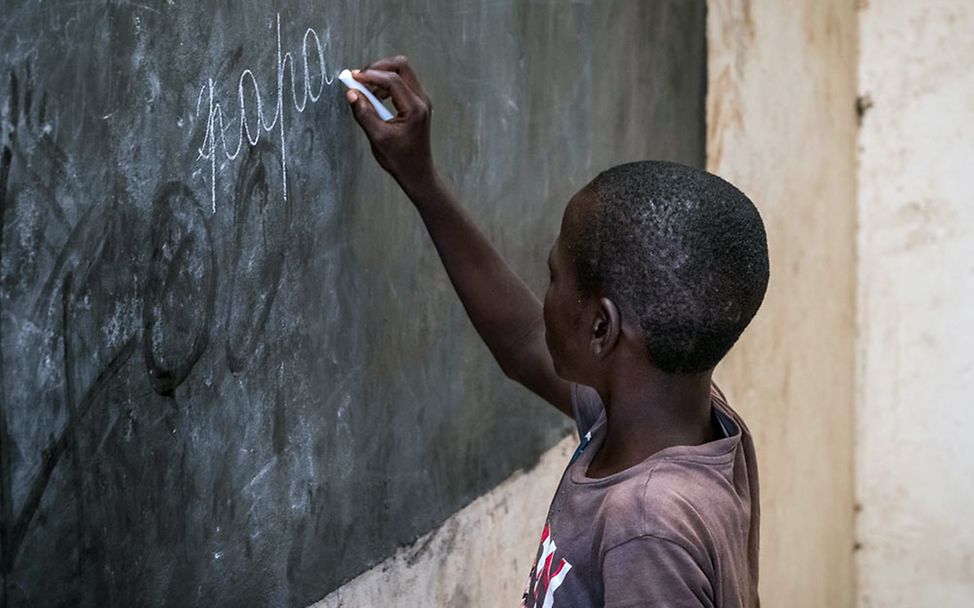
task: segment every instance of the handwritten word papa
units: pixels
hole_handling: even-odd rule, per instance
[[[320,38],[313,28],[308,28],[303,37],[299,62],[303,64],[303,85],[299,88],[296,82],[297,65],[291,52],[282,54],[280,14],[277,14],[277,70],[276,77],[277,99],[271,117],[265,115],[264,102],[257,79],[250,69],[241,71],[237,85],[237,100],[239,104],[239,119],[230,118],[230,124],[237,120],[237,141],[235,146],[228,145],[224,111],[222,104],[215,100],[214,80],[210,77],[200,90],[195,114],[199,118],[204,101],[208,99],[205,135],[199,147],[198,160],[208,160],[210,164],[210,187],[212,211],[216,213],[216,188],[218,139],[225,159],[232,161],[238,157],[245,140],[252,146],[258,143],[262,132],[270,132],[277,128],[279,133],[283,196],[287,201],[287,162],[285,134],[285,71],[289,69],[292,107],[299,113],[303,113],[309,100],[313,103],[318,101],[326,84],[331,85],[335,78],[327,75],[324,51]],[[251,89],[256,115],[248,118],[245,106],[248,85]],[[312,84],[310,53],[317,63],[317,88]]]

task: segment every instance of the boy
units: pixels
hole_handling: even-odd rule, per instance
[[[399,114],[385,123],[363,96],[350,90],[346,95],[380,165],[396,179],[420,214],[469,317],[506,375],[524,385],[576,421],[581,440],[553,499],[522,606],[545,608],[608,606],[757,607],[758,485],[753,445],[748,430],[710,380],[713,368],[732,346],[760,306],[768,281],[767,241],[760,215],[747,197],[717,176],[671,163],[638,162],[605,170],[570,200],[549,257],[550,283],[543,305],[513,273],[436,176],[430,148],[431,104],[405,57],[378,60],[353,76],[383,98],[391,97]]]

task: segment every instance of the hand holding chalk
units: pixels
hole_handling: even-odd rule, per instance
[[[338,77],[341,82],[346,85],[349,89],[353,89],[362,93],[373,106],[381,118],[385,121],[391,120],[394,116],[369,89],[355,79],[349,69],[345,69],[340,72]]]
[[[339,77],[349,88],[347,95],[354,116],[368,137],[376,160],[404,187],[408,184],[430,183],[435,174],[430,147],[430,124],[432,105],[406,58],[400,56],[377,61],[358,72],[343,71]],[[388,120],[394,116],[378,100],[391,98],[396,110],[395,120]]]

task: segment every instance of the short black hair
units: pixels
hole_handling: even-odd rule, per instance
[[[767,288],[769,267],[766,231],[759,213],[750,199],[727,181],[704,171],[670,162],[644,161],[619,165],[602,172],[582,190],[593,196],[579,220],[573,254],[579,289],[585,296],[600,292],[614,301],[626,313],[635,317],[644,332],[649,359],[656,367],[667,373],[695,373],[712,369],[731,348],[759,308]]]

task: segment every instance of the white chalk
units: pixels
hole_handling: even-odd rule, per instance
[[[349,88],[354,89],[362,93],[369,100],[376,110],[381,118],[385,121],[391,120],[394,116],[370,90],[354,78],[349,69],[343,69],[338,76],[339,80]]]

